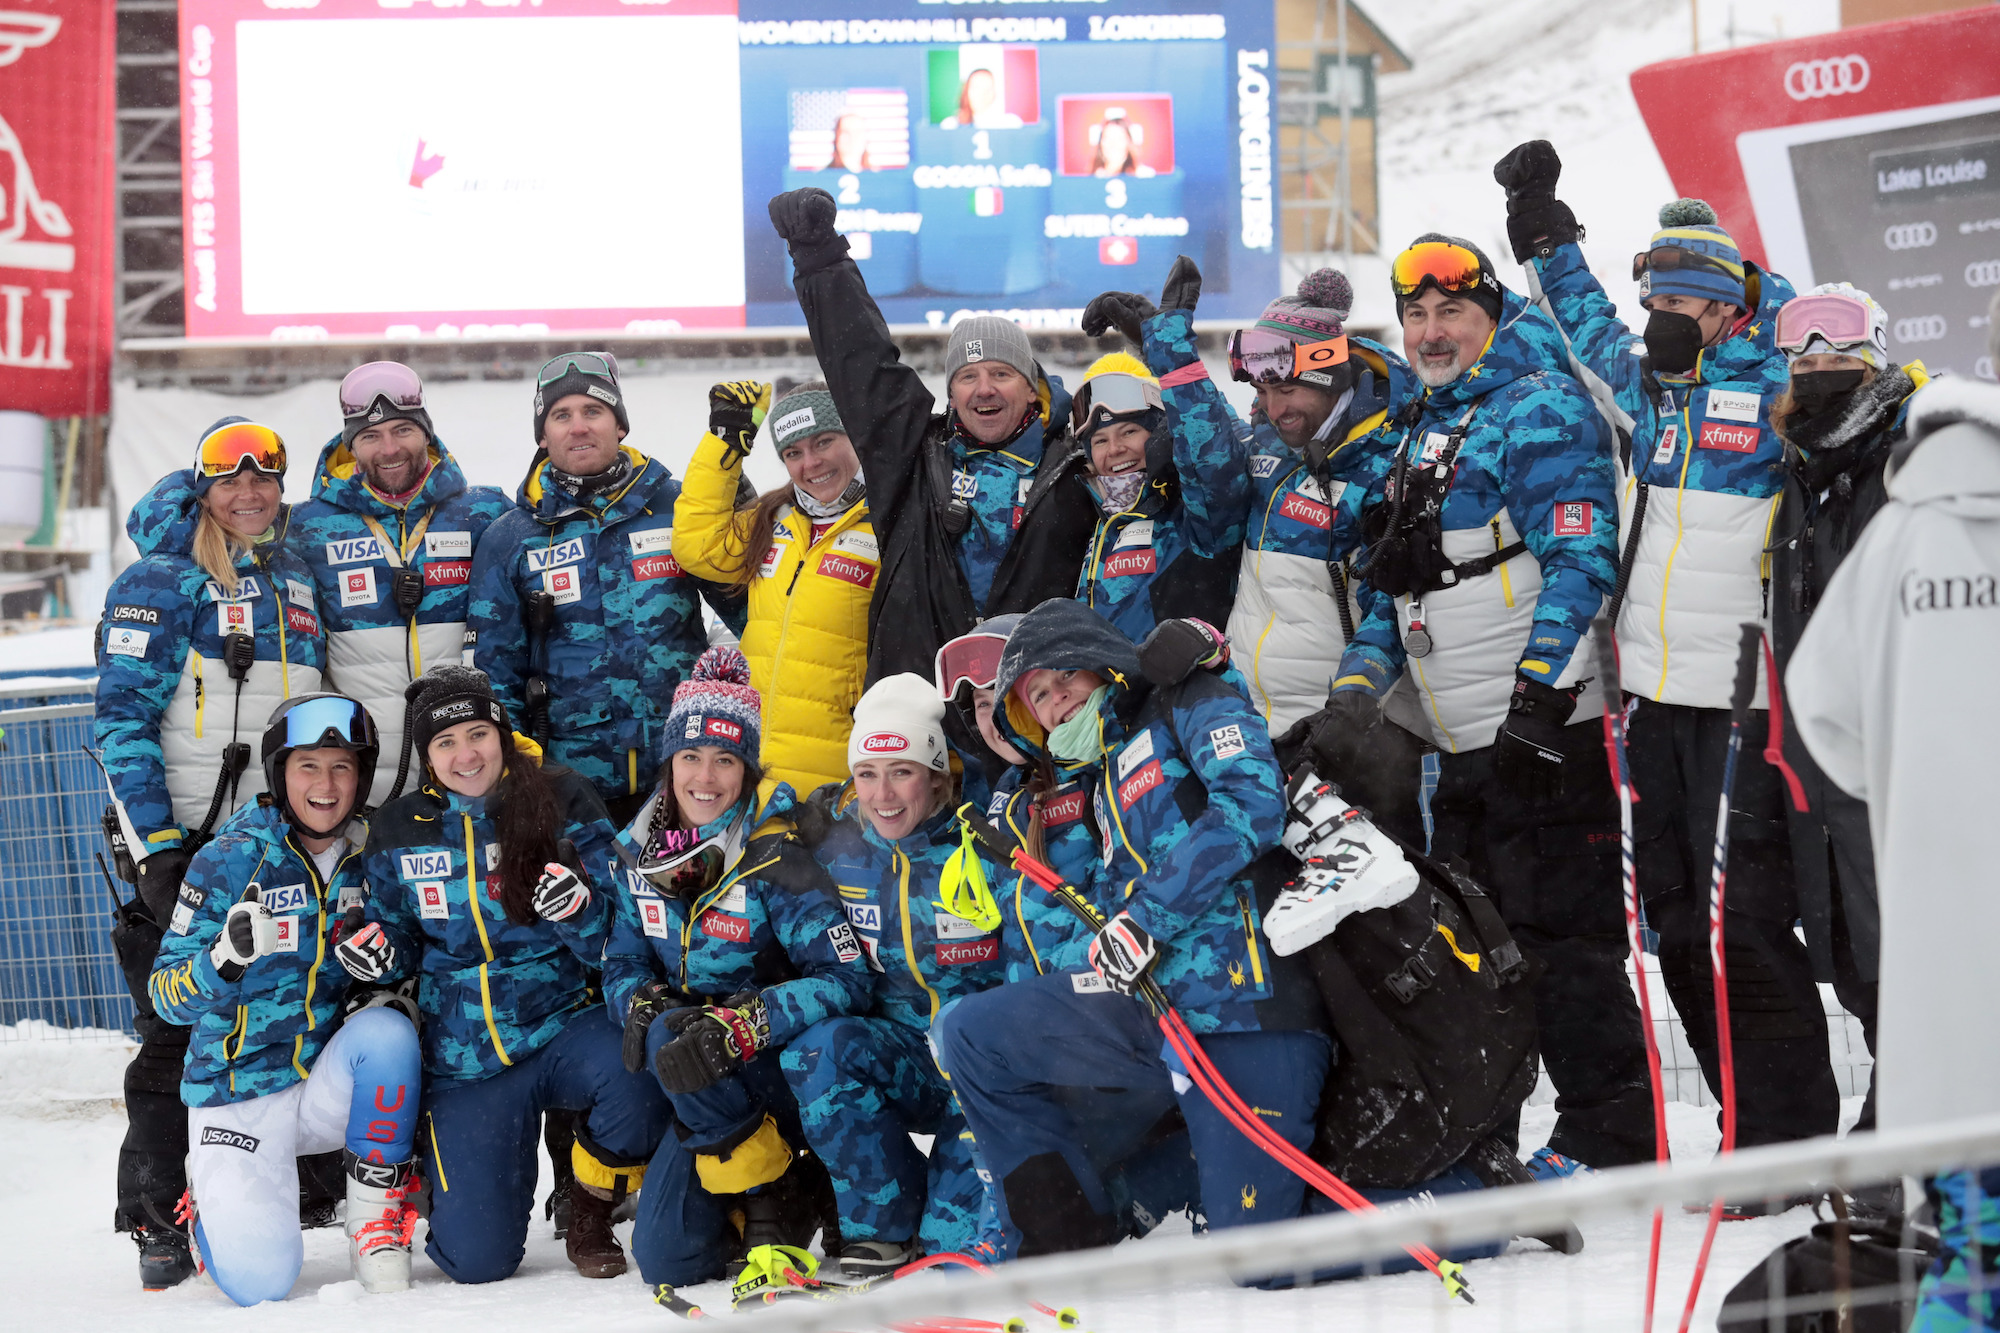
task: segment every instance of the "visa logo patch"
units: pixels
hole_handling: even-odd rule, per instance
[[[879,933],[881,926],[881,913],[879,905],[871,904],[843,903],[844,909],[852,925],[857,929],[871,933]]]
[[[453,873],[452,854],[446,850],[402,854],[399,859],[399,874],[404,879],[410,881],[451,877]]]
[[[306,884],[300,883],[262,889],[259,901],[274,915],[305,912],[308,902],[308,893]]]
[[[365,537],[329,542],[325,544],[326,560],[330,566],[335,566],[386,559],[384,548],[377,538],[371,535]]]
[[[582,561],[586,556],[584,540],[577,536],[543,549],[529,549],[526,553],[527,570],[532,573],[540,573],[553,568]]]

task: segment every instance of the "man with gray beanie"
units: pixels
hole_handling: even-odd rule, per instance
[[[843,238],[834,229],[837,208],[830,193],[810,188],[779,195],[770,202],[770,219],[794,258],[795,286],[833,402],[857,449],[868,481],[868,504],[881,555],[881,575],[870,610],[869,683],[906,671],[929,676],[937,649],[984,617],[1027,610],[1050,598],[1071,598],[1097,517],[1081,451],[1067,435],[1068,394],[1039,367],[1023,329],[1007,319],[978,315],[961,320],[949,333],[945,364],[948,401],[942,414],[916,371],[903,362]],[[970,733],[953,738],[967,755],[983,754],[983,744]]]

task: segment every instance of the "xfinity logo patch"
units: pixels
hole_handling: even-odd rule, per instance
[[[260,1140],[253,1136],[237,1131],[217,1126],[203,1126],[200,1143],[204,1146],[229,1146],[254,1154],[260,1146]]]

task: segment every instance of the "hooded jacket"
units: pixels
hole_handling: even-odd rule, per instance
[[[541,1049],[591,1004],[585,970],[598,967],[610,929],[619,878],[612,826],[594,789],[578,774],[549,763],[544,770],[566,815],[559,836],[574,843],[592,899],[568,920],[520,925],[508,919],[492,874],[498,859],[501,814],[487,798],[464,799],[430,779],[373,814],[365,856],[368,919],[380,924],[397,953],[390,981],[417,975],[426,1075],[438,1080],[478,1080],[500,1072]],[[533,742],[517,734],[511,763],[541,762]]]
[[[1510,291],[1504,293],[1502,317],[1481,356],[1456,379],[1414,400],[1394,436],[1394,446],[1415,472],[1455,457],[1440,518],[1444,556],[1462,565],[1521,544],[1526,547],[1488,571],[1424,595],[1425,624],[1434,646],[1428,656],[1408,657],[1404,645],[1412,597],[1386,595],[1364,579],[1356,585],[1365,616],[1343,658],[1336,689],[1365,689],[1379,698],[1406,670],[1437,745],[1458,754],[1490,746],[1505,716],[1517,672],[1560,690],[1583,685],[1574,716],[1588,719],[1602,708],[1592,654],[1580,642],[1611,591],[1616,553],[1613,466],[1606,428],[1584,386],[1555,367],[1565,364],[1559,334],[1547,318]],[[1393,469],[1371,490],[1366,507],[1385,504]]]
[[[289,512],[281,507],[273,538],[238,559],[236,586],[220,589],[192,556],[199,506],[193,470],[167,474],[132,508],[125,525],[141,557],[112,580],[100,627],[94,732],[124,833],[136,859],[179,845],[203,823],[216,793],[224,747],[237,740],[255,747],[271,711],[286,698],[321,689],[326,646],[312,574],[283,541]],[[219,808],[217,822],[250,803],[264,788],[262,768],[253,760]],[[241,683],[231,678],[223,656],[229,629],[250,633],[256,658]]]
[[[845,512],[815,540],[813,519],[791,504],[778,511],[768,554],[749,584],[747,615],[741,645],[763,703],[760,763],[764,777],[806,792],[847,777],[846,739],[867,669],[870,613],[882,559],[866,499]],[[745,555],[750,515],[735,506],[743,460],[725,467],[723,441],[707,434],[697,447],[676,504],[673,552],[681,567],[698,578],[729,584],[739,575]]]
[[[188,1107],[228,1104],[275,1093],[304,1080],[335,1029],[350,978],[334,956],[328,930],[364,895],[361,848],[368,828],[356,821],[345,831],[349,841],[330,879],[324,879],[283,815],[271,803],[253,802],[234,813],[191,861],[147,986],[155,1011],[168,1022],[192,1028],[180,1092]],[[252,961],[235,982],[223,980],[209,955],[231,908],[252,889],[279,920],[279,948]]]
[[[934,415],[935,400],[916,371],[903,363],[857,266],[842,246],[824,247],[795,272],[794,284],[819,364],[868,477],[870,518],[882,557],[869,617],[867,685],[901,672],[931,673],[937,649],[985,617],[1028,610],[1051,597],[1071,598],[1100,511],[1083,478],[1083,453],[1067,433],[1069,398],[1058,378],[1037,375],[1035,418],[1015,439],[992,449],[960,433],[950,410]]]
[[[622,487],[577,501],[554,483],[545,453],[538,451],[512,509],[489,527],[475,554],[467,616],[476,667],[486,672],[515,725],[527,727],[526,682],[536,671],[545,674],[550,688],[549,758],[581,774],[607,800],[648,790],[671,750],[663,729],[675,688],[709,644],[697,598],[704,592],[672,555],[674,509],[681,487],[664,465],[624,445],[633,472]],[[539,590],[554,599],[553,624],[545,644],[531,644],[525,614],[527,594]],[[711,602],[733,630],[742,628],[742,602],[718,597]]]
[[[1991,686],[1991,664],[2000,653],[2000,388],[1940,378],[1909,400],[1906,443],[1894,451],[1884,504],[1834,576],[1798,644],[1785,678],[1796,728],[1830,781],[1868,805],[1881,908],[1880,1003],[1875,1076],[1881,1128],[1891,1130],[2000,1112],[2000,1063],[1965,1058],[1968,1035],[1991,1009],[1992,940],[2000,933],[2000,897],[1990,888],[2000,842],[1983,761],[2000,737],[2000,695]]]
[[[1227,624],[1249,497],[1248,430],[1240,426],[1196,351],[1191,310],[1173,309],[1154,314],[1142,327],[1147,368],[1162,378],[1163,420],[1146,443],[1143,490],[1130,509],[1098,518],[1076,592],[1077,599],[1101,613],[1131,640],[1142,641],[1161,619],[1196,616],[1218,627]],[[1087,456],[1090,441],[1079,441]]]
[[[487,526],[513,506],[496,488],[468,488],[462,471],[440,441],[430,442],[430,469],[414,495],[400,507],[385,500],[366,482],[349,447],[337,436],[321,450],[310,500],[293,511],[289,541],[313,572],[328,643],[327,687],[353,696],[367,706],[381,737],[381,758],[367,804],[381,804],[393,785],[403,751],[405,687],[431,664],[464,661],[466,609],[474,552]],[[400,616],[393,595],[393,577],[403,567],[419,572],[423,581],[422,598],[411,617]]]
[[[1790,367],[1774,342],[1779,307],[1796,295],[1789,281],[1744,263],[1748,316],[1725,342],[1701,352],[1690,375],[1647,381],[1643,338],[1629,330],[1572,242],[1531,260],[1573,356],[1608,389],[1633,425],[1620,493],[1621,553],[1629,547],[1640,495],[1647,499],[1617,627],[1623,689],[1661,703],[1728,708],[1741,623],[1768,619],[1769,545],[1785,475],[1784,446],[1769,422],[1770,411],[1788,384]]]
[[[1858,401],[1874,398],[1891,411],[1879,426],[1832,457],[1809,458],[1794,445],[1787,448],[1788,476],[1777,516],[1778,533],[1772,555],[1773,587],[1771,638],[1779,672],[1784,672],[1812,615],[1845,558],[1887,500],[1886,470],[1893,448],[1904,439],[1911,395],[1929,380],[1920,363],[1886,371],[1854,395]],[[1846,932],[1858,977],[1873,984],[1880,947],[1878,902],[1867,806],[1833,784],[1812,757],[1793,724],[1784,730],[1784,756],[1803,784],[1808,810],[1787,806],[1799,895],[1799,909],[1818,981],[1834,981],[1834,892],[1841,893]]]
[[[991,931],[949,911],[939,901],[943,866],[963,843],[950,804],[906,836],[893,842],[879,836],[849,792],[843,792],[844,809],[813,854],[834,882],[839,900],[873,974],[874,1011],[879,1017],[926,1034],[943,1005],[958,996],[990,988],[1004,980],[1004,912],[1001,926]],[[975,848],[991,891],[998,897],[1004,872]]]
[[[1386,474],[1394,456],[1392,424],[1419,387],[1403,360],[1381,344],[1351,337],[1349,353],[1366,367],[1353,390],[1335,407],[1323,464],[1316,468],[1303,451],[1289,448],[1268,423],[1258,420],[1248,458],[1247,522],[1236,594],[1227,629],[1254,703],[1275,735],[1324,706],[1346,644],[1331,563],[1342,561],[1350,619],[1359,622],[1354,555],[1361,540],[1359,521],[1364,499]],[[1408,688],[1393,691],[1389,706],[1395,721],[1422,734],[1425,730]]]
[[[770,1046],[780,1047],[823,1018],[867,1011],[873,982],[860,947],[825,873],[805,847],[774,821],[794,808],[792,789],[780,784],[757,810],[752,795],[699,832],[706,838],[728,838],[735,856],[715,885],[692,902],[663,894],[637,871],[655,804],[671,793],[656,793],[617,839],[620,884],[613,927],[604,960],[603,990],[612,1022],[623,1026],[634,992],[649,981],[662,980],[701,1003],[719,1004],[747,988],[759,991],[770,1021]]]
[[[1012,766],[999,778],[985,817],[1028,847],[1035,817],[1040,813],[1041,860],[1087,898],[1102,917],[1109,918],[1104,903],[1096,898],[1101,840],[1090,812],[1091,788],[1085,777],[1071,773],[1037,798],[1025,787],[1026,766]],[[1006,981],[1015,981],[1055,972],[1091,971],[1087,949],[1096,932],[1020,871],[993,889],[1009,926],[1002,934]]]
[[[1277,844],[1284,822],[1284,782],[1261,717],[1223,677],[1199,671],[1173,688],[1152,687],[1139,673],[1136,647],[1100,616],[1077,602],[1056,601],[1031,612],[1009,637],[995,686],[1007,703],[994,714],[999,733],[1024,754],[1048,754],[1045,731],[1013,690],[1034,669],[1089,669],[1108,682],[1095,757],[1082,763],[1055,760],[1058,773],[1089,790],[1089,819],[1099,844],[1090,897],[1107,914],[1124,910],[1159,943],[1160,956],[1151,973],[1195,1032],[1259,1031],[1258,1005],[1274,996],[1268,956],[1260,937],[1261,919],[1248,867]]]

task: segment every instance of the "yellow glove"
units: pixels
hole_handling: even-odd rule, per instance
[[[773,384],[748,380],[718,383],[709,392],[710,409],[709,431],[725,444],[725,466],[733,466],[749,453],[758,430],[769,411],[773,390]]]

